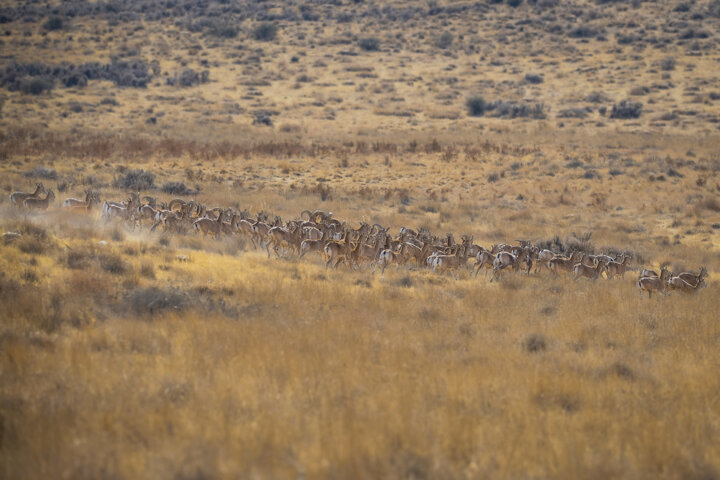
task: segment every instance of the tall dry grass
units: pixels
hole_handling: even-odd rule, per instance
[[[2,247],[0,366],[1,466],[4,478],[60,477],[182,478],[291,477],[440,477],[645,478],[708,477],[718,472],[717,380],[718,296],[714,285],[692,297],[641,298],[630,277],[624,281],[570,282],[546,276],[506,275],[498,285],[462,273],[459,280],[425,271],[389,270],[382,276],[363,271],[325,270],[318,260],[267,260],[262,253],[238,250],[228,255],[212,240],[194,239],[195,248],[187,251],[176,238],[166,247],[144,234],[125,233],[122,239],[98,246],[113,227],[89,227],[79,222],[57,227],[46,216],[47,227],[28,220],[47,244],[42,252],[25,253],[15,244]],[[39,281],[27,283],[19,275],[27,267],[37,271]],[[119,270],[103,267],[109,255],[126,266]],[[138,273],[150,263],[156,278]]]

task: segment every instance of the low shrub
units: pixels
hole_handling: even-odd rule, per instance
[[[39,178],[47,180],[58,180],[59,176],[56,170],[50,168],[42,167],[36,167],[31,170],[25,172],[23,176],[30,178]]]
[[[114,180],[113,185],[117,188],[127,189],[137,191],[147,190],[155,188],[154,180],[155,176],[153,173],[142,170],[129,170],[125,175],[121,175]]]
[[[252,30],[252,35],[255,40],[262,41],[270,41],[275,39],[277,34],[278,28],[274,23],[268,22],[262,22],[256,27]]]
[[[191,195],[195,193],[192,189],[188,188],[183,182],[174,181],[165,183],[161,188],[162,192],[173,195]]]
[[[436,38],[434,43],[436,47],[442,49],[446,49],[452,45],[454,38],[451,32],[445,32]]]
[[[42,26],[45,30],[50,31],[54,31],[61,30],[64,25],[62,17],[56,16],[51,16],[44,22]]]
[[[372,37],[366,37],[358,40],[358,45],[362,50],[369,51],[378,51],[380,48],[380,40],[376,38]]]
[[[102,269],[107,272],[112,274],[119,275],[125,274],[129,270],[129,266],[119,255],[115,254],[103,254],[98,257],[99,262]]]
[[[34,95],[39,95],[46,91],[48,92],[52,90],[53,84],[53,79],[46,77],[30,77],[22,80],[19,84],[19,89],[22,93]]]
[[[628,100],[624,100],[617,104],[613,105],[610,115],[610,118],[615,119],[635,119],[640,117],[642,113],[642,103],[638,102],[633,102]]]
[[[468,115],[477,117],[482,116],[485,112],[487,105],[483,97],[479,96],[474,96],[467,99],[466,104],[468,111]]]
[[[532,84],[539,84],[543,83],[544,80],[542,76],[537,74],[529,74],[531,73],[524,75],[524,79],[525,83]]]

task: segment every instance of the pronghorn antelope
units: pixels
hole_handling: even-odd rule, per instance
[[[495,257],[490,251],[484,249],[476,255],[476,260],[473,269],[475,269],[475,276],[476,278],[481,268],[482,269],[485,269],[485,277],[487,277],[487,270],[492,269]]]
[[[315,226],[300,226],[301,230],[303,233],[304,238],[311,240],[316,240],[322,238],[323,234],[324,234],[324,230],[322,231]]]
[[[81,212],[89,212],[99,201],[99,197],[97,193],[90,190],[86,190],[85,200],[83,201],[73,198],[68,198],[63,202],[62,207],[67,208],[72,211]]]
[[[257,245],[255,242],[255,234],[254,227],[260,220],[253,221],[243,218],[238,223],[238,232],[242,235],[250,239],[254,249],[257,249]]]
[[[627,267],[629,263],[630,257],[624,254],[621,262],[616,261],[612,260],[606,263],[606,274],[608,280],[613,278],[617,276],[624,277]]]
[[[320,239],[307,239],[302,241],[300,247],[300,253],[299,258],[301,258],[307,254],[307,253],[316,252],[320,253],[322,255],[324,250],[325,242],[326,231],[323,231]]]
[[[586,265],[591,266],[596,266],[601,259],[606,264],[616,260],[608,255],[604,254],[594,255],[590,255],[584,254],[580,262]]]
[[[55,199],[55,194],[51,188],[47,193],[45,198],[35,198],[31,197],[27,198],[23,201],[23,206],[29,209],[34,210],[46,210],[51,202]]]
[[[374,236],[374,241],[372,245],[368,245],[361,239],[358,244],[356,251],[352,257],[354,263],[358,265],[363,261],[367,261],[371,263],[375,262],[379,254],[385,245],[387,237],[386,236],[387,230],[383,230]]]
[[[221,232],[222,220],[222,211],[219,216],[214,220],[206,217],[195,220],[192,225],[196,232],[202,232],[204,236],[211,234],[217,238]]]
[[[687,283],[692,286],[696,286],[704,281],[704,279],[707,275],[707,271],[705,267],[701,267],[699,274],[695,274],[688,272],[684,272],[676,275],[681,279]]]
[[[573,268],[574,275],[574,279],[577,280],[582,277],[587,278],[592,280],[596,280],[600,276],[602,272],[605,268],[605,259],[599,258],[597,263],[595,267],[588,266],[582,263],[577,263]]]
[[[704,288],[706,285],[704,280],[700,276],[695,284],[687,281],[679,276],[672,276],[668,281],[668,287],[672,290],[678,290],[684,293],[694,293],[700,288]]]
[[[553,273],[557,275],[564,271],[567,272],[571,272],[582,256],[581,252],[573,252],[569,258],[564,256],[555,256],[548,262],[548,266]]]
[[[556,256],[552,251],[545,249],[542,250],[537,253],[536,265],[534,273],[539,273],[542,269],[543,266],[548,269],[550,268],[548,265],[550,260],[551,260]]]
[[[228,235],[232,235],[236,233],[238,229],[238,225],[240,217],[236,214],[232,214],[229,222],[222,222],[221,227],[221,233]]]
[[[351,242],[348,233],[350,233],[346,230],[342,239],[338,241],[330,241],[325,245],[324,249],[327,259],[326,268],[328,268],[332,262],[335,268],[343,261],[345,261],[347,256],[351,250]]]
[[[15,192],[10,195],[10,202],[15,206],[23,206],[26,199],[35,198],[35,199],[40,198],[40,194],[47,194],[47,191],[41,181],[40,183],[36,183],[36,187],[35,191],[31,193],[19,192]]]
[[[455,244],[452,248],[452,253],[448,254],[441,254],[435,255],[432,265],[433,273],[439,269],[443,271],[451,269],[457,269],[465,264],[466,260],[465,251],[465,247],[461,245]]]
[[[411,260],[415,261],[416,266],[420,266],[428,257],[431,245],[427,242],[423,242],[422,247],[419,247],[412,243],[405,242],[401,243],[399,253],[401,257],[399,261],[404,264]],[[390,250],[395,251],[391,248]]]
[[[381,273],[384,273],[385,270],[389,265],[394,264],[399,265],[405,262],[401,254],[390,249],[385,249],[379,253],[377,261],[373,268],[372,272],[373,274],[378,266],[382,267],[381,268]]]
[[[299,253],[301,244],[301,239],[296,233],[297,230],[291,231],[283,226],[276,226],[269,229],[267,235],[268,240],[265,245],[266,251],[267,249],[268,258],[270,258],[270,247],[272,246],[273,250],[278,258],[280,257],[278,250],[281,246],[287,246],[293,249],[297,253]]]
[[[139,207],[139,194],[133,192],[126,203],[121,203],[106,201],[103,204],[101,218],[105,218],[107,224],[112,218],[120,218],[126,221],[133,223],[133,227],[134,229],[135,215]]]
[[[142,222],[145,220],[152,222],[154,228],[157,216],[160,212],[152,206],[148,204],[146,204],[139,207],[137,214],[137,219],[142,229]]]
[[[301,219],[306,212],[308,215],[308,220],[313,222],[317,224],[321,224],[326,222],[332,218],[333,212],[325,212],[321,210],[316,210],[311,212],[310,210],[303,210],[300,215]]]
[[[650,299],[653,291],[658,291],[666,295],[667,283],[670,276],[670,272],[667,269],[663,268],[659,277],[657,276],[649,276],[640,278],[638,282],[638,286],[642,294],[643,291],[647,291]]]
[[[261,249],[267,246],[267,235],[272,226],[259,220],[252,225],[253,237],[253,244],[260,245]]]
[[[519,268],[519,260],[517,256],[509,252],[505,251],[500,251],[495,257],[493,264],[493,272],[489,281],[492,282],[498,273],[504,269],[511,268],[516,272]]]
[[[658,273],[653,270],[642,269],[639,275],[639,279],[645,277],[658,277]]]

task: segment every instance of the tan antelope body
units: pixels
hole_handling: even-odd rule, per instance
[[[301,239],[293,232],[284,227],[276,226],[269,229],[267,235],[268,240],[265,246],[269,259],[270,257],[270,247],[272,247],[277,257],[280,257],[278,250],[281,246],[286,246],[292,249],[297,253],[300,253],[301,243]]]
[[[600,276],[602,272],[605,268],[605,263],[604,259],[598,259],[597,264],[593,267],[586,265],[582,263],[577,263],[573,268],[574,275],[574,279],[577,280],[582,277],[583,278],[587,278],[591,280],[596,280]]]
[[[652,292],[656,291],[665,294],[667,289],[667,281],[670,275],[669,271],[663,268],[659,277],[657,276],[648,276],[640,278],[638,282],[638,286],[642,294],[643,291],[647,291],[650,299],[652,296]]]
[[[43,184],[40,182],[36,183],[36,187],[35,191],[31,193],[21,192],[20,191],[14,192],[10,195],[10,201],[13,206],[19,207],[24,205],[24,201],[31,198],[40,198],[40,195],[48,193],[45,188]]]
[[[73,198],[68,198],[63,202],[62,207],[74,212],[81,213],[86,213],[91,211],[94,206],[98,204],[100,200],[98,194],[87,189],[85,199],[85,201]]]
[[[609,261],[606,265],[606,274],[608,279],[612,279],[618,276],[624,278],[630,258],[629,256],[623,255],[623,258],[621,262],[618,262],[613,260]]]
[[[31,210],[46,210],[51,202],[55,199],[55,194],[51,188],[47,193],[45,198],[38,198],[30,197],[26,198],[23,202],[23,206]]]
[[[497,253],[493,262],[493,272],[490,279],[490,283],[494,280],[498,273],[506,269],[511,268],[516,272],[519,268],[519,264],[518,257],[512,253],[505,251],[501,251]]]
[[[570,257],[561,256],[557,255],[551,259],[548,263],[550,270],[558,276],[561,272],[571,272],[580,259],[582,254],[578,252],[573,252]]]

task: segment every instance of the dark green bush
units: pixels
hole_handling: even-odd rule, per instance
[[[468,109],[468,114],[471,116],[475,116],[477,117],[482,116],[487,108],[487,105],[483,97],[479,96],[473,96],[466,101],[466,105]]]
[[[372,37],[366,37],[368,38],[363,38],[358,41],[358,46],[362,49],[366,51],[378,51],[380,48],[380,40],[376,38]]]
[[[43,25],[43,29],[50,31],[56,31],[62,29],[64,25],[62,17],[56,16],[51,16]]]
[[[278,28],[274,23],[268,22],[262,22],[253,30],[252,34],[254,39],[260,41],[270,41],[275,39],[277,34]]]

